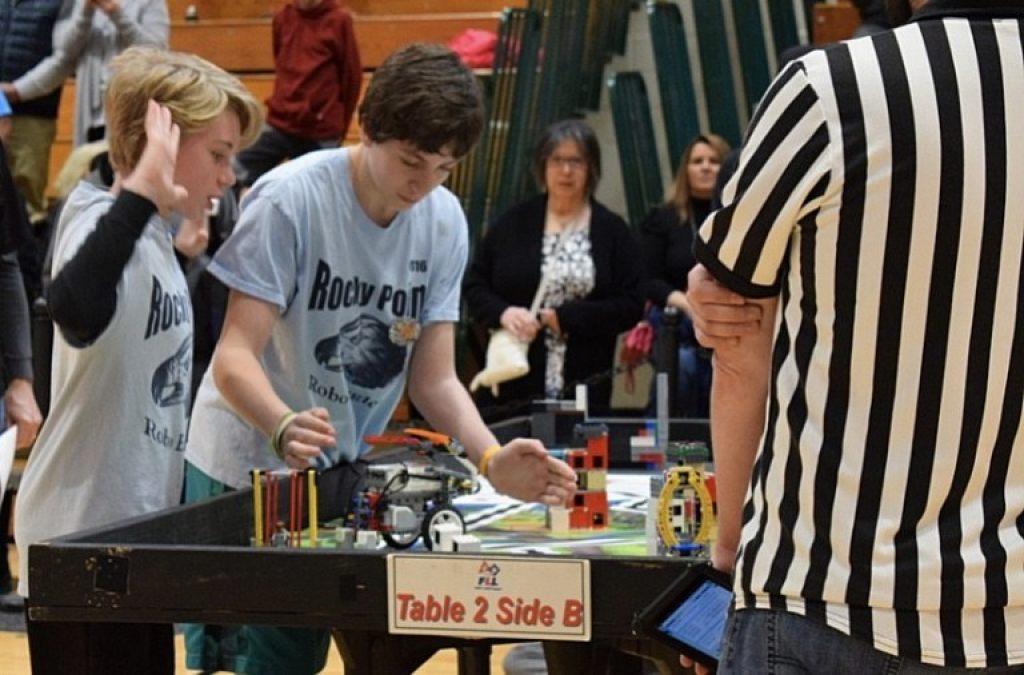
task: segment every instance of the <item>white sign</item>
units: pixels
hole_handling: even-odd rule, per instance
[[[550,558],[421,554],[393,554],[388,556],[389,633],[445,635],[467,638],[496,638],[588,641],[591,634],[591,605],[589,560],[554,557]]]

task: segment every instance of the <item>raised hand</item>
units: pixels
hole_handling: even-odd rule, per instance
[[[146,145],[138,162],[134,168],[121,182],[122,187],[148,199],[155,204],[161,216],[166,218],[176,206],[183,203],[188,196],[186,189],[174,183],[174,177],[181,132],[167,108],[151,99],[148,105],[145,123]],[[186,214],[186,217],[199,214]]]

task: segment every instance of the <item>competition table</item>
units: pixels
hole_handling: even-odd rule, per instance
[[[31,619],[64,623],[69,630],[84,630],[85,622],[131,622],[289,625],[333,627],[342,638],[339,644],[348,662],[360,665],[345,672],[396,675],[407,670],[386,663],[387,656],[412,646],[458,649],[459,673],[488,674],[491,644],[513,640],[464,639],[446,636],[388,635],[387,551],[249,547],[253,519],[252,490],[244,490],[201,502],[29,547]],[[526,556],[565,555],[589,559],[592,640],[672,666],[676,657],[648,641],[635,638],[631,632],[632,617],[682,572],[687,562],[677,558],[636,555],[603,555],[602,550],[642,549],[633,520],[633,535],[613,530],[560,543],[556,534],[507,532],[481,554],[493,560]],[[494,519],[494,509],[511,508],[519,522],[537,515],[523,512],[544,507],[467,504],[464,509],[468,526]],[[625,509],[613,510],[612,521],[638,517],[640,494],[624,495]],[[487,543],[485,524],[476,530]]]

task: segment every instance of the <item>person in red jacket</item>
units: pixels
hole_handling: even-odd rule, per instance
[[[315,150],[338,146],[346,134],[359,99],[362,76],[361,60],[355,39],[351,14],[339,4],[339,0],[292,0],[275,12],[273,19],[273,47],[275,62],[275,79],[273,92],[267,103],[268,108],[265,127],[257,141],[235,157],[236,188],[245,189],[281,162]]]

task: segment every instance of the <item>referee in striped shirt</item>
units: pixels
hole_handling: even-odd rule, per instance
[[[702,226],[689,286],[699,337],[716,352],[711,417],[721,526],[714,564],[733,573],[737,600],[724,643],[719,673],[884,673],[979,672],[1024,672],[1024,0],[912,0],[914,18],[892,31],[812,52],[787,66],[766,93],[748,131],[737,173],[726,188],[724,203]]]

